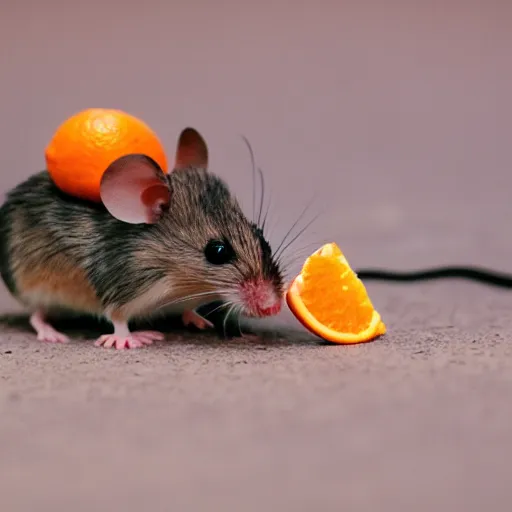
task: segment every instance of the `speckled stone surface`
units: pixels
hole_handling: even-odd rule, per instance
[[[510,299],[506,294],[468,286],[433,285],[396,289],[372,286],[391,331],[376,343],[347,347],[324,345],[300,332],[258,339],[222,341],[214,336],[174,333],[168,341],[144,350],[120,353],[93,348],[90,343],[79,339],[63,346],[39,345],[32,335],[10,328],[3,334],[0,355],[0,485],[6,510],[35,510],[42,502],[56,510],[89,510],[108,506],[131,511],[149,505],[156,510],[202,510],[206,509],[258,511],[270,504],[280,510],[345,509],[358,510],[480,510],[494,502],[496,511],[510,499],[509,460],[512,455],[511,412],[507,404],[512,391],[512,349]],[[478,293],[478,305],[467,298]]]

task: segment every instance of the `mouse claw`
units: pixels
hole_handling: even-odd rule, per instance
[[[186,310],[182,316],[182,320],[185,326],[193,325],[199,329],[203,330],[207,328],[212,328],[214,327],[213,323],[204,318],[193,310]]]
[[[94,345],[98,347],[110,348],[114,348],[118,350],[141,348],[146,345],[150,345],[155,341],[159,341],[164,339],[164,335],[162,333],[155,331],[137,331],[126,335],[112,334],[101,335],[95,342]]]

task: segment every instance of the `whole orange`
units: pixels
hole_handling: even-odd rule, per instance
[[[150,157],[158,163],[164,172],[167,172],[167,160],[162,144],[154,132],[141,120],[120,110],[110,109],[92,108],[77,113],[66,120],[58,127],[45,151],[47,169],[55,184],[64,192],[78,198],[100,202],[100,184],[103,173],[114,160],[127,154],[140,153]]]

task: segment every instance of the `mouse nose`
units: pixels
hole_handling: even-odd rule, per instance
[[[241,287],[241,296],[247,315],[258,317],[264,317],[277,315],[280,311],[282,306],[282,297],[276,290],[273,284],[262,279],[246,281]]]

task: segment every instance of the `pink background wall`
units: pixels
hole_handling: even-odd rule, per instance
[[[77,2],[2,0],[0,20],[0,157],[1,189],[7,189],[44,165],[43,150],[59,122],[76,111],[91,106],[117,107],[141,117],[157,131],[171,154],[180,129],[191,124],[203,132],[211,148],[211,168],[228,180],[250,214],[252,197],[248,154],[238,134],[243,133],[250,139],[273,196],[274,239],[278,240],[314,193],[318,197],[310,213],[326,212],[298,245],[333,239],[340,244],[355,267],[373,265],[414,266],[453,262],[481,263],[512,270],[504,242],[512,212],[510,197],[511,173],[512,3],[503,0],[418,2],[364,1],[284,1],[236,2],[204,0],[124,2],[112,0]],[[434,241],[440,249],[434,256],[428,249]]]

